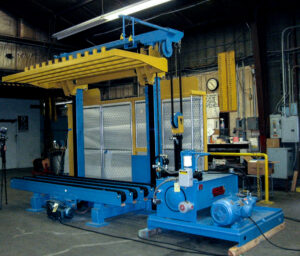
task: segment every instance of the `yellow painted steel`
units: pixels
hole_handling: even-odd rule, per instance
[[[178,128],[173,128],[172,126],[172,134],[183,134],[184,132],[184,121],[183,116],[179,116],[178,119]]]
[[[191,76],[193,77],[182,77],[182,93],[183,97],[190,97],[193,90],[197,91],[199,88],[199,82],[197,77],[195,77]],[[161,98],[162,100],[171,98],[170,80],[161,80]],[[176,78],[174,79],[173,80],[173,90],[174,98],[179,98],[179,80],[180,79]]]
[[[27,83],[44,88],[62,88],[66,85],[77,87],[77,80],[91,79],[96,77],[102,81],[100,77],[105,75],[106,79],[111,79],[110,75],[118,76],[118,73],[124,74],[124,72],[133,76],[139,75],[138,76],[139,81],[152,84],[156,73],[163,74],[168,71],[168,66],[167,59],[160,57],[151,56],[127,51],[118,49],[114,49],[107,51],[104,48],[99,54],[95,48],[92,54],[86,53],[82,57],[79,53],[75,59],[71,57],[67,60],[63,58],[59,60],[55,59],[54,63],[50,61],[41,65],[31,66],[30,68],[26,68],[24,72],[19,73],[3,77],[1,81],[9,82]]]
[[[226,112],[237,111],[237,97],[236,78],[235,55],[235,51],[231,51],[227,52],[223,52],[218,54],[218,73],[220,86],[219,91],[219,103],[221,112]]]
[[[84,106],[86,106],[99,105],[100,103],[101,98],[100,94],[100,90],[98,88],[94,88],[94,89],[87,90],[83,92],[83,102]]]
[[[77,79],[76,82],[77,85],[91,84],[106,81],[108,81],[120,79],[134,77],[136,76],[136,74],[135,70],[127,70],[129,71],[114,72],[107,74],[98,75],[90,77]]]
[[[192,96],[202,96],[203,98],[203,147],[204,152],[207,152],[207,120],[206,103],[206,92],[202,91],[192,90],[191,93]],[[204,166],[204,170],[208,170],[208,157],[206,156],[203,158],[205,159]]]
[[[136,147],[136,152],[147,152],[147,148]]]
[[[68,142],[69,160],[69,174],[70,176],[74,176],[74,152],[73,135],[73,109],[72,104],[67,104],[67,108],[68,124]]]
[[[227,89],[228,91],[227,82],[227,76],[226,57],[226,53],[224,52],[218,54],[218,67],[219,87],[219,103],[220,111],[223,112],[227,112],[228,110],[228,94]]]
[[[265,200],[263,201],[261,201],[261,203],[268,204],[273,204],[273,202],[271,201],[269,201],[269,176],[268,159],[268,155],[264,153],[237,153],[219,152],[207,152],[211,155],[216,156],[250,156],[259,157],[263,157],[265,161]]]
[[[228,51],[230,52],[226,52],[227,64],[227,73],[228,97],[228,110],[231,111],[237,111],[237,94],[236,75],[235,55],[235,52],[233,51]]]

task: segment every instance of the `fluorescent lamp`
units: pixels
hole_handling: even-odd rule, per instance
[[[59,40],[78,33],[96,26],[113,20],[118,19],[120,15],[128,15],[159,5],[173,0],[145,0],[138,2],[116,10],[105,14],[94,18],[74,26],[54,34],[51,36]]]

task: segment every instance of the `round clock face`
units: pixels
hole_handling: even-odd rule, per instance
[[[208,80],[207,83],[207,89],[211,91],[213,91],[217,89],[218,88],[218,84],[219,84],[217,79],[213,78],[212,78]]]

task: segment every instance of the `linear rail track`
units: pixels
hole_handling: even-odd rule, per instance
[[[144,191],[144,196],[146,197],[149,195],[152,188],[150,184],[145,183],[133,182],[127,181],[113,180],[94,178],[81,177],[77,177],[62,175],[56,176],[58,175],[54,175],[48,174],[50,175],[38,176],[36,177],[53,177],[61,179],[74,180],[84,181],[89,182],[94,182],[110,184],[115,185],[119,185],[131,187],[137,187]]]
[[[104,188],[110,188],[124,190],[128,190],[131,194],[132,192],[133,198],[134,200],[138,198],[138,193],[137,189],[122,185],[111,184],[92,182],[93,181],[74,180],[68,179],[66,178],[62,179],[58,177],[57,179],[55,176],[48,177],[42,176],[36,176],[35,178],[39,180],[48,180],[60,182],[65,182],[69,184],[70,184],[89,185]]]
[[[106,191],[113,192],[117,193],[121,198],[121,202],[124,203],[126,200],[126,194],[125,192],[121,190],[108,188],[94,187],[86,185],[70,184],[69,184],[66,182],[61,182],[59,183],[54,181],[48,180],[44,180],[40,179],[40,180],[34,177],[26,177],[20,178],[18,177],[13,179],[18,180],[26,180],[36,182],[46,183],[50,184],[61,185],[65,185],[78,188],[84,188],[89,189]]]

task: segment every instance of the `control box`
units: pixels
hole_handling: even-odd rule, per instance
[[[189,168],[185,168],[185,169],[179,171],[179,183],[180,187],[192,187],[193,185],[193,170]]]
[[[282,116],[280,115],[270,115],[270,137],[273,138],[281,138],[282,136],[282,122],[281,120]]]
[[[247,120],[247,129],[250,130],[259,130],[259,125],[258,118],[256,117],[248,117]]]
[[[273,178],[286,179],[293,175],[294,169],[293,171],[294,157],[293,149],[291,148],[268,148],[267,151],[268,156],[270,161],[274,161],[275,162],[274,167],[274,173],[272,174]]]
[[[294,116],[284,117],[285,116],[281,117],[282,129],[282,136],[281,134],[282,142],[285,143],[294,143],[299,142],[299,120],[298,116]]]

